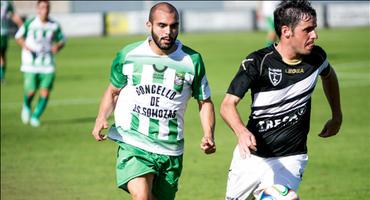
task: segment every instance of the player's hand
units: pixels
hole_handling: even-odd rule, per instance
[[[56,54],[59,50],[59,47],[55,44],[53,44],[51,48],[51,50],[52,54]]]
[[[332,119],[328,120],[324,127],[319,135],[319,136],[324,138],[333,136],[337,134],[338,133],[341,126],[342,120],[340,119]]]
[[[108,136],[103,134],[100,132],[104,129],[107,129],[109,126],[109,122],[108,124],[107,120],[101,119],[96,119],[95,125],[93,130],[92,133],[93,137],[98,141],[104,141],[107,137]]]
[[[247,131],[248,132],[245,132],[238,134],[238,139],[239,151],[242,159],[244,159],[248,157],[250,157],[250,150],[257,151],[256,145],[256,140],[254,136],[251,132]]]
[[[211,137],[206,137],[204,136],[201,141],[201,145],[200,146],[203,151],[207,154],[211,154],[215,152],[216,150],[216,146],[213,138]]]

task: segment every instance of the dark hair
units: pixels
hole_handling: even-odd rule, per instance
[[[39,0],[37,1],[37,5],[38,5],[43,2],[50,4],[48,3],[50,3],[49,0]]]
[[[165,2],[161,2],[156,4],[150,9],[149,17],[149,21],[152,22],[153,22],[153,18],[154,12],[158,9],[162,9],[160,8],[164,6],[166,10],[168,10],[170,12],[175,12],[178,19],[179,15],[179,14],[177,10],[172,4]]]
[[[293,31],[300,21],[306,18],[310,19],[311,17],[316,18],[316,13],[315,9],[311,6],[310,2],[306,0],[283,0],[277,7],[274,12],[274,25],[276,33],[280,39],[281,33],[281,28],[285,25],[289,27],[290,27]]]

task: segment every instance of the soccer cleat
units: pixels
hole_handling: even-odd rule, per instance
[[[30,121],[30,125],[34,127],[39,127],[41,123],[39,119],[34,117],[32,117]]]
[[[21,119],[24,124],[28,124],[29,123],[31,114],[30,109],[25,106],[23,106],[21,114]]]

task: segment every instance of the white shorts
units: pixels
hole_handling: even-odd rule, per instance
[[[304,154],[282,157],[264,158],[253,155],[244,159],[241,158],[238,147],[234,149],[233,157],[229,171],[227,184],[226,195],[226,200],[245,200],[254,199],[254,195],[258,195],[260,191],[274,184],[280,184],[285,185],[296,191],[302,179],[303,172],[308,160],[307,154]]]

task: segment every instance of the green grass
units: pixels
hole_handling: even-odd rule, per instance
[[[115,187],[115,161],[116,145],[112,142],[95,142],[91,134],[100,99],[108,83],[110,65],[117,51],[124,45],[145,38],[145,36],[117,36],[111,37],[69,38],[66,47],[57,57],[57,77],[48,107],[42,118],[43,125],[38,128],[23,125],[20,120],[20,114],[22,99],[22,75],[19,70],[20,60],[20,49],[11,39],[8,54],[8,68],[5,85],[1,85],[1,199],[6,200],[65,200],[94,200],[129,199],[128,195]],[[319,30],[320,39],[316,42],[327,51],[329,60],[337,72],[340,81],[342,106],[344,115],[343,125],[338,136],[324,139],[317,136],[330,114],[330,110],[319,82],[313,97],[313,102],[311,126],[308,142],[310,160],[307,166],[302,183],[298,192],[303,200],[340,200],[367,199],[370,194],[370,166],[369,153],[370,139],[369,94],[370,90],[369,41],[369,27],[366,28]],[[219,116],[219,107],[224,94],[242,59],[252,51],[263,46],[265,34],[261,32],[237,32],[227,33],[184,34],[179,36],[183,43],[201,52],[206,66],[217,114],[216,136],[217,154],[205,156],[199,149],[199,143],[202,135],[196,101],[190,100],[186,114],[184,168],[177,195],[177,200],[205,200],[224,199],[228,168],[231,160],[231,154],[236,142],[235,137]],[[250,95],[239,106],[243,119],[247,120],[249,113]]]

